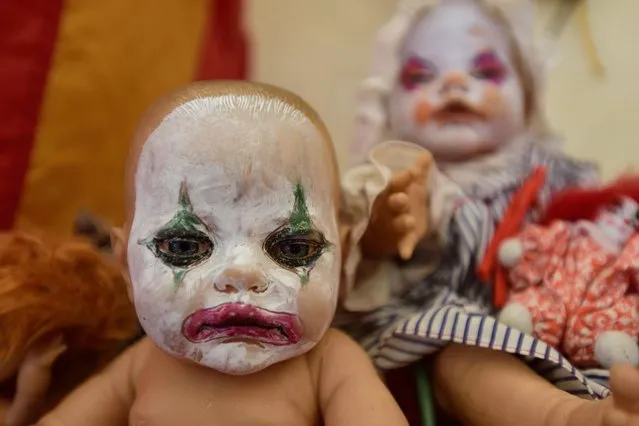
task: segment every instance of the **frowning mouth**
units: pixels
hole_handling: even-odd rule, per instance
[[[289,345],[298,343],[301,338],[301,325],[297,316],[292,314],[272,312],[252,305],[237,303],[227,303],[216,307],[197,311],[186,318],[183,324],[182,333],[189,341],[196,343],[202,343],[215,340],[228,339],[252,340],[258,342],[281,346]]]
[[[454,122],[465,123],[486,119],[485,115],[474,107],[463,101],[458,100],[447,103],[441,108],[434,113],[433,118],[442,123],[456,123]]]

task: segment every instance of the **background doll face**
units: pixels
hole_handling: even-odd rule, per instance
[[[505,30],[475,2],[465,0],[448,0],[430,10],[416,22],[404,41],[400,54],[401,68],[396,85],[389,99],[390,126],[394,137],[419,144],[431,151],[438,161],[459,161],[496,151],[524,129],[524,96],[519,77],[511,56],[511,42]]]
[[[145,330],[156,344],[171,354],[230,374],[247,374],[308,351],[319,341],[330,324],[336,303],[341,258],[335,214],[333,172],[325,143],[313,125],[300,113],[288,111],[285,115],[275,101],[260,112],[251,111],[219,112],[214,100],[198,99],[187,103],[168,116],[148,139],[140,156],[136,177],[136,200],[134,217],[128,243],[128,261],[136,309]],[[243,100],[257,104],[268,100]]]
[[[600,229],[604,232],[606,236],[621,247],[629,240],[631,236],[639,230],[639,205],[633,199],[626,197],[622,197],[618,202],[609,207],[602,210],[596,219],[596,223]]]

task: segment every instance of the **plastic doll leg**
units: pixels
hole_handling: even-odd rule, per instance
[[[613,397],[600,401],[589,401],[568,394],[554,387],[537,375],[518,359],[507,354],[482,348],[452,345],[438,355],[434,371],[437,398],[444,408],[455,415],[462,424],[477,426],[570,426],[639,426],[639,371],[627,366],[617,366],[612,373]]]
[[[503,323],[533,336],[555,347],[559,345],[563,337],[563,332],[567,318],[567,314],[565,306],[554,291],[542,286],[528,288],[513,294],[508,304],[500,314],[499,319]]]

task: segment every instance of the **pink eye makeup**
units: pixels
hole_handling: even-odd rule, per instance
[[[428,83],[434,79],[436,75],[436,68],[431,62],[425,59],[414,56],[406,60],[402,68],[400,75],[400,81],[405,90],[412,90],[419,85]]]
[[[507,75],[507,70],[495,52],[491,51],[484,51],[475,57],[472,62],[472,68],[471,75],[476,78],[483,80],[485,80],[498,85],[504,81]]]

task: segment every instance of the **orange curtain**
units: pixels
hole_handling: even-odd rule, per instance
[[[123,169],[129,141],[137,121],[152,101],[165,92],[196,79],[227,78],[245,78],[247,70],[247,47],[242,25],[242,0],[21,0],[0,5],[0,16],[9,17],[10,26],[0,25],[0,62],[7,65],[0,68],[0,210],[0,229],[36,227],[58,233],[69,233],[74,218],[81,209],[119,223],[123,220]]]

